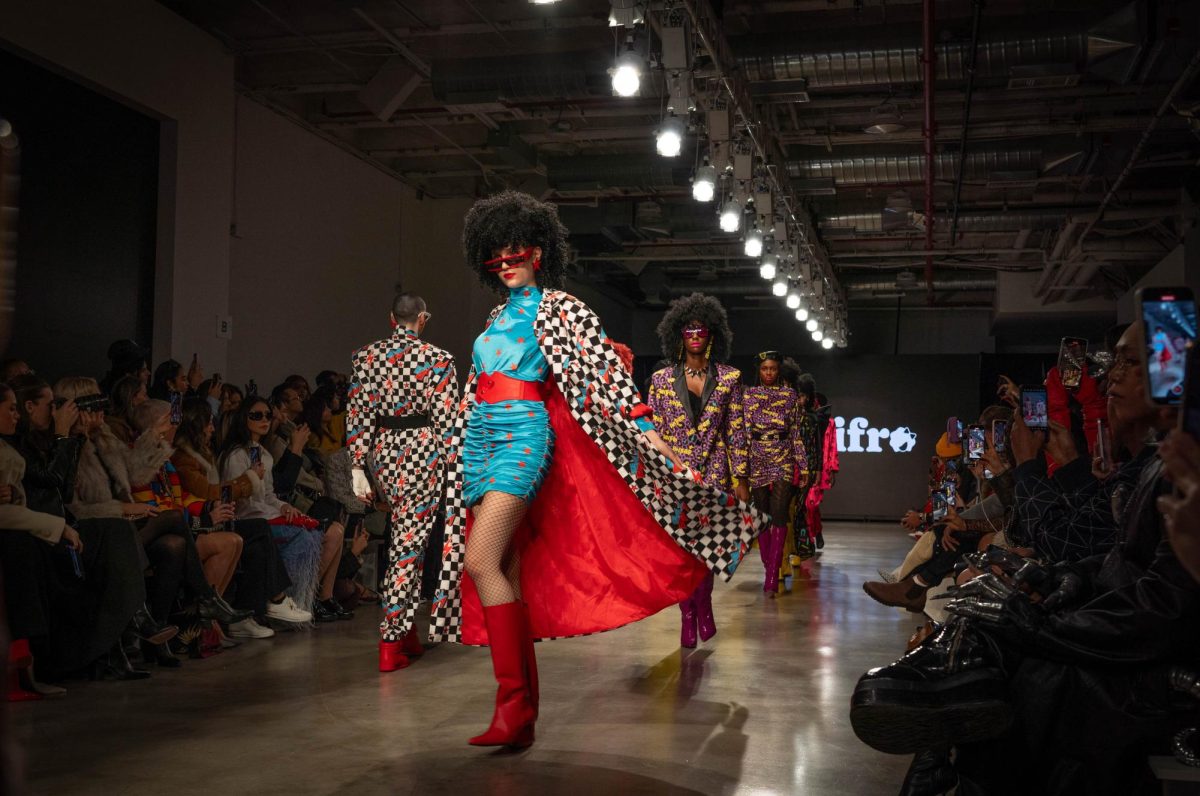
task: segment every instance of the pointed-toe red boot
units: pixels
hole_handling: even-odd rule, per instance
[[[484,606],[483,611],[487,628],[494,673],[498,686],[494,714],[488,730],[468,741],[475,746],[506,746],[516,748],[525,748],[533,744],[536,712],[531,692],[528,660],[529,634],[526,624],[524,607],[519,601],[493,606]]]

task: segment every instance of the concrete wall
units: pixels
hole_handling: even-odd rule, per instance
[[[210,369],[224,369],[229,347],[215,336],[215,318],[228,312],[229,284],[229,223],[232,194],[234,83],[234,61],[214,39],[152,0],[7,0],[0,4],[0,38],[8,49],[162,120],[158,249],[155,294],[154,352],[157,359],[172,355],[182,360],[197,352]]]

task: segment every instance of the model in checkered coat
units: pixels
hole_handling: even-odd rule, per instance
[[[743,422],[741,372],[716,360],[729,358],[732,336],[724,309],[716,299],[697,293],[674,300],[657,329],[665,358],[675,363],[652,374],[649,397],[655,427],[677,456],[702,482],[723,495],[734,495],[744,503],[750,499],[748,449]],[[706,642],[717,632],[711,604],[713,577],[710,572],[693,593],[679,603],[681,614],[681,646],[695,647],[697,634]]]
[[[465,257],[486,285],[504,294],[505,303],[493,311],[476,343],[455,431],[463,454],[450,464],[442,585],[435,598],[431,638],[489,645],[498,689],[491,727],[469,742],[475,745],[524,747],[532,743],[538,707],[538,682],[532,640],[579,635],[612,629],[648,616],[687,597],[712,569],[730,577],[763,520],[751,507],[690,477],[648,421],[650,413],[593,312],[582,302],[558,289],[566,265],[566,234],[554,207],[525,194],[506,192],[478,202],[467,215],[463,237]]]
[[[379,669],[385,672],[407,667],[423,650],[414,628],[415,609],[420,601],[422,567],[429,534],[435,524],[445,485],[444,475],[458,394],[454,363],[450,354],[420,339],[430,315],[422,298],[404,293],[394,299],[391,317],[394,334],[360,349],[353,356],[353,379],[348,393],[347,444],[352,456],[354,493],[367,500],[373,500],[371,478],[378,484],[391,511],[391,540],[388,569],[380,590],[384,612],[379,650]]]

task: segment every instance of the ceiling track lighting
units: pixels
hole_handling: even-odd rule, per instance
[[[721,230],[728,233],[737,232],[741,226],[742,218],[742,207],[736,198],[730,195],[722,206],[719,218],[719,222]]]
[[[692,185],[692,195],[695,201],[708,203],[714,199],[716,190],[716,169],[706,162],[697,170]]]
[[[667,117],[659,128],[656,137],[656,149],[659,155],[670,158],[677,157],[682,150],[683,139],[686,134],[686,125],[682,119],[673,115]]]
[[[761,256],[763,249],[763,237],[761,231],[756,227],[747,233],[744,245],[744,252],[747,257],[757,257]]]
[[[768,254],[762,257],[759,273],[764,280],[773,280],[777,273],[777,261],[774,255]]]
[[[780,277],[772,284],[772,293],[777,297],[781,297],[785,296],[788,290],[788,285],[786,280]]]
[[[634,49],[631,35],[627,48],[616,60],[610,72],[612,88],[615,95],[622,97],[633,97],[639,93],[642,76],[645,70],[645,62],[641,55]]]

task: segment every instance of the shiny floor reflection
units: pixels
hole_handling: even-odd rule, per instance
[[[629,628],[592,637],[538,644],[542,699],[537,745],[517,756],[472,749],[464,740],[487,725],[494,686],[486,650],[441,645],[410,669],[382,676],[375,671],[375,618],[369,609],[350,622],[247,644],[238,649],[138,683],[72,683],[63,699],[12,706],[18,733],[25,743],[33,792],[47,794],[451,794],[596,794],[885,794],[897,792],[908,760],[875,753],[854,738],[847,719],[849,694],[862,671],[898,656],[915,622],[870,601],[860,589],[878,566],[897,563],[910,543],[896,527],[829,523],[823,555],[803,565],[787,596],[764,599],[758,555],[749,556],[732,584],[717,584],[714,594],[719,633],[692,652],[678,648],[679,619],[674,608]]]

